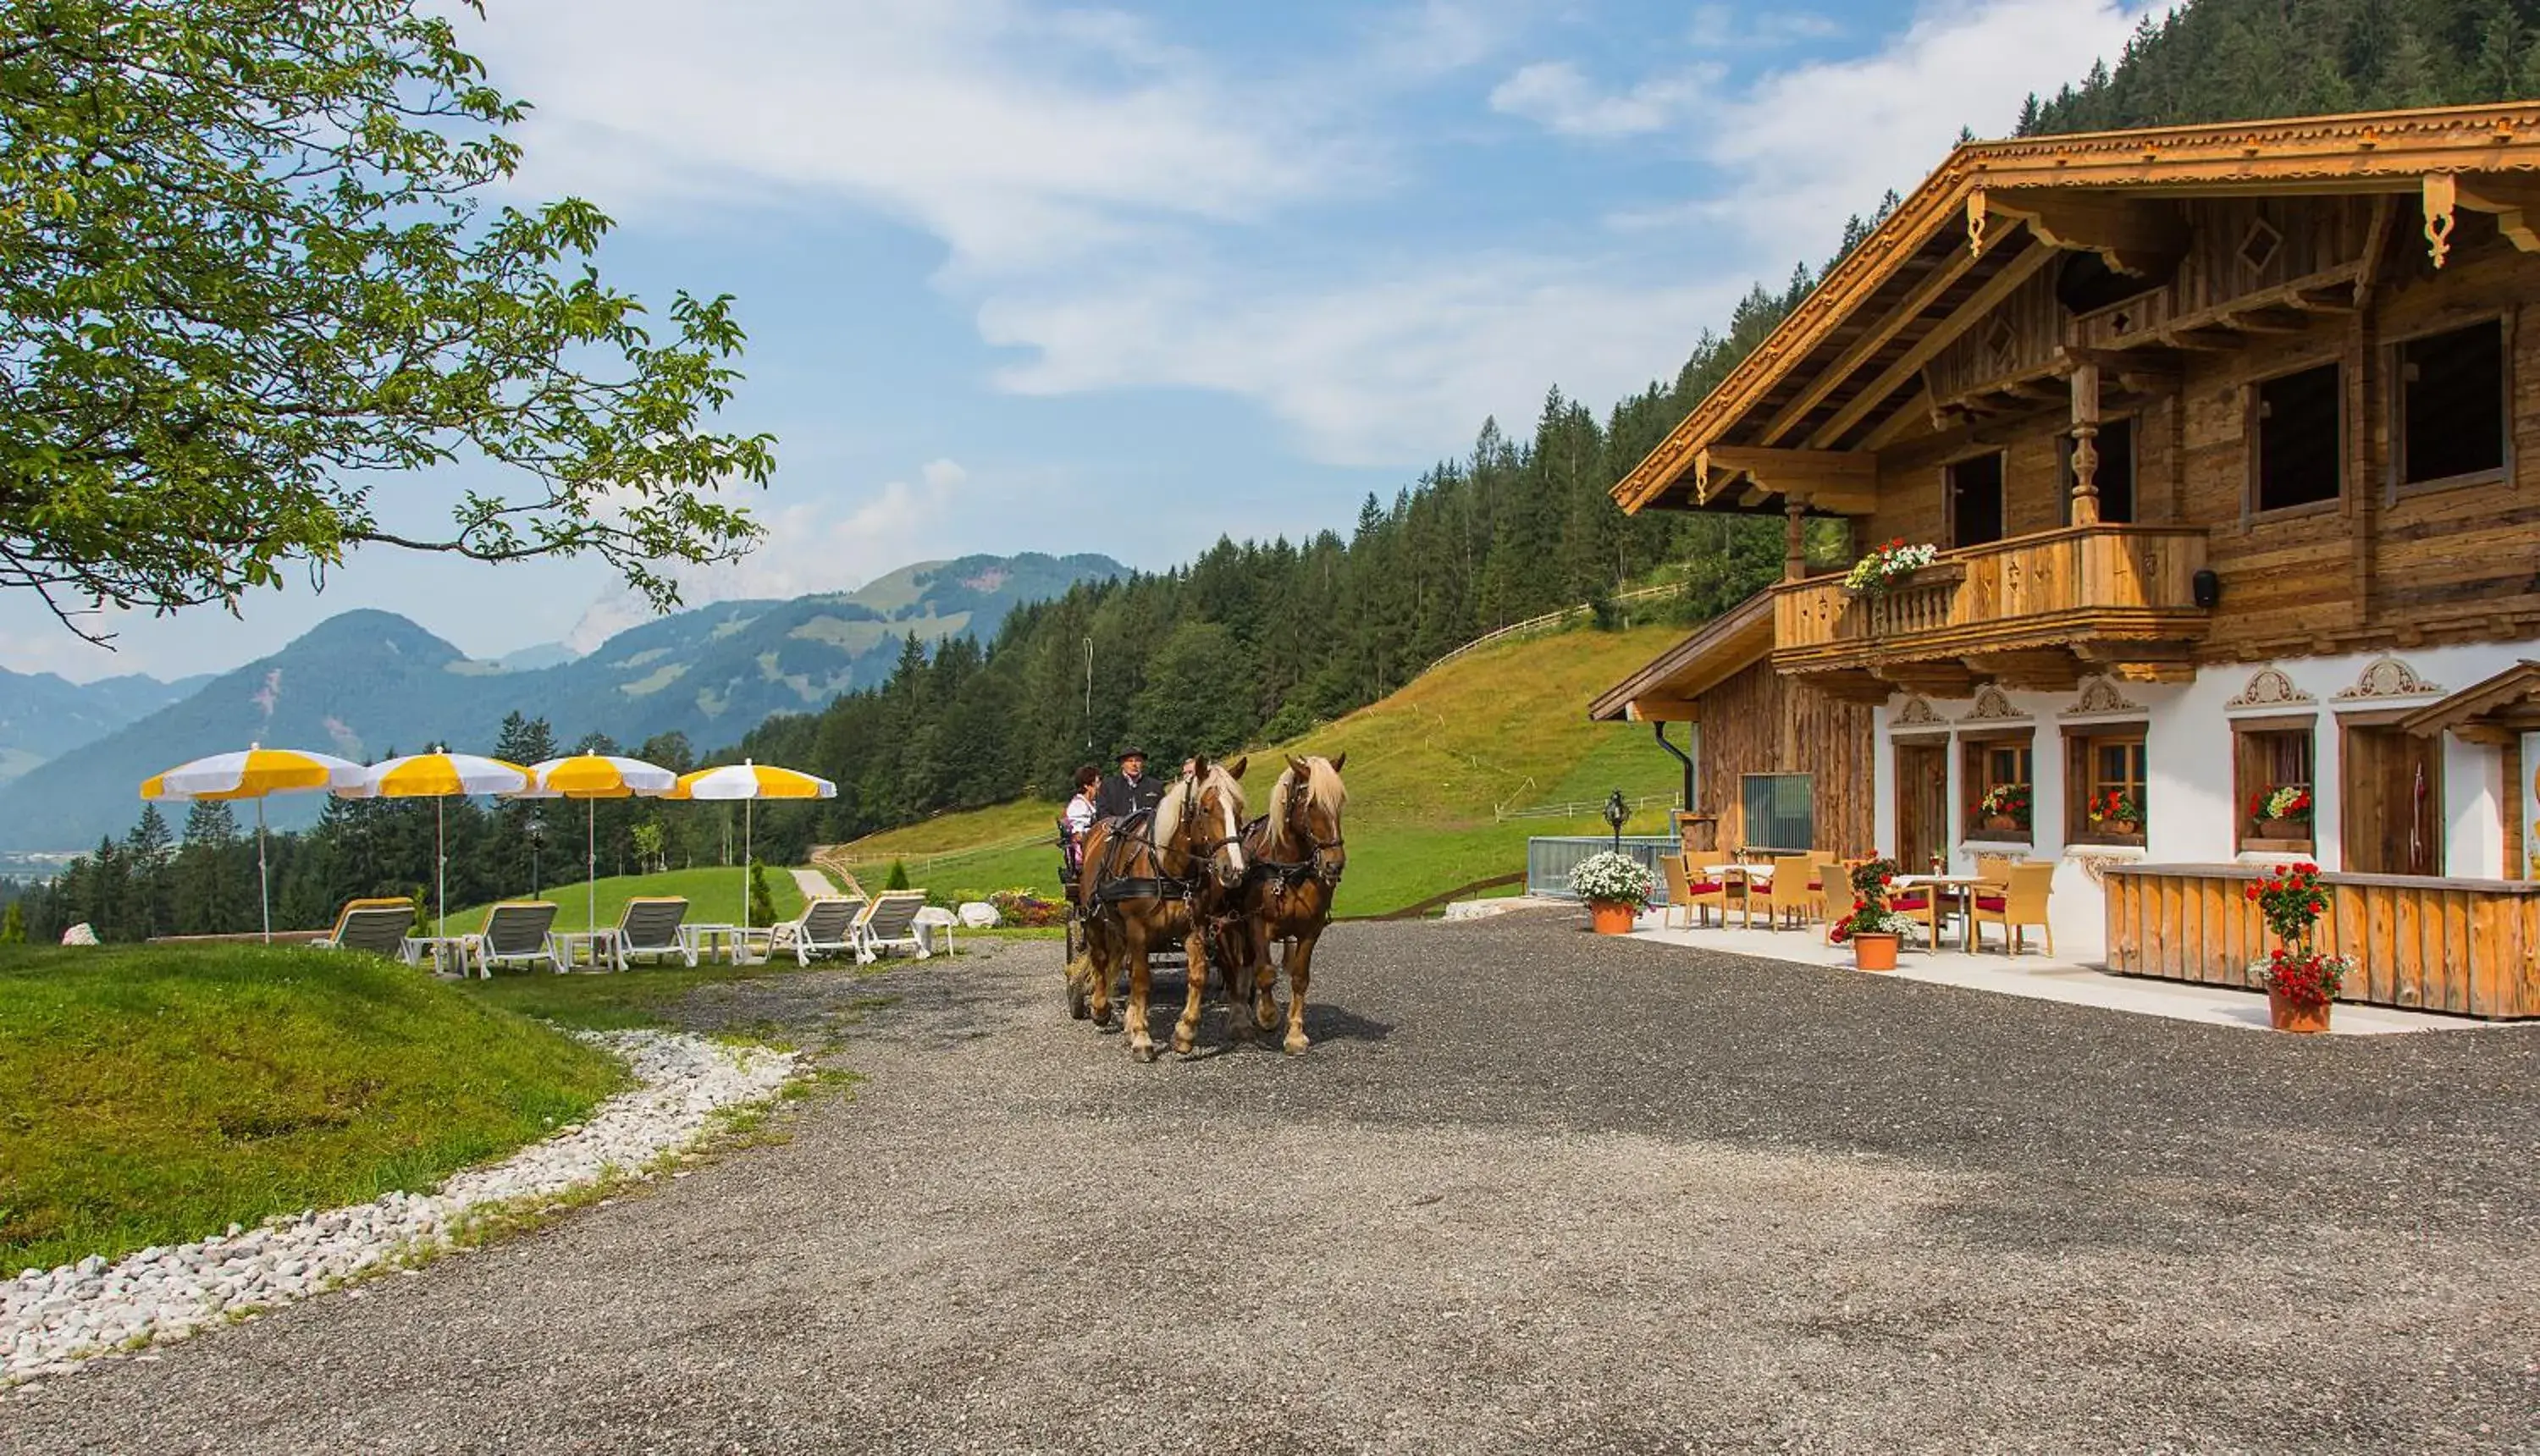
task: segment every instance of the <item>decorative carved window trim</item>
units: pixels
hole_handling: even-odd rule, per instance
[[[2093,676],[2084,680],[2080,693],[2072,706],[2058,714],[2059,720],[2083,720],[2116,717],[2141,718],[2151,710],[2126,698],[2110,678],[2103,676]]]
[[[1950,722],[1936,711],[1929,700],[1920,695],[1910,695],[1890,721],[1890,729],[1909,728],[1947,728]]]
[[[2301,691],[2283,670],[2271,665],[2257,669],[2240,693],[2227,700],[2223,706],[2226,712],[2273,711],[2288,707],[2313,705],[2318,701],[2314,695]]]
[[[1977,689],[1972,709],[1960,722],[1968,724],[1995,722],[2002,723],[2024,723],[2032,721],[2032,715],[2017,708],[1998,686],[1987,683]]]
[[[2335,702],[2346,702],[2440,696],[2445,691],[2441,686],[2424,678],[2399,658],[2386,655],[2364,666],[2354,684],[2334,695]]]

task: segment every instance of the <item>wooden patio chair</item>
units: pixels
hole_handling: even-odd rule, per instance
[[[1688,910],[1688,929],[1699,929],[1707,927],[1706,911],[1716,911],[1720,928],[1726,930],[1731,886],[1723,880],[1706,875],[1702,867],[1702,855],[1698,852],[1665,857],[1686,881],[1685,903]]]
[[[404,941],[413,933],[416,913],[413,900],[402,897],[357,898],[346,903],[329,934],[311,943],[318,948],[333,950],[361,950],[391,959],[409,959],[404,952]]]
[[[1751,926],[1752,911],[1759,901],[1767,911],[1768,927],[1775,930],[1802,925],[1812,893],[1810,884],[1817,879],[1814,856],[1802,854],[1795,856],[1773,856],[1770,861],[1772,871],[1770,878],[1750,881],[1747,887],[1748,922]]]
[[[2033,925],[2043,930],[2045,953],[2051,958],[2055,952],[2048,907],[2055,867],[2052,863],[2011,863],[2003,879],[1975,888],[1968,927],[1970,950],[1981,948],[1981,927],[1989,921],[2002,927],[2006,956],[2015,956],[2021,950],[2024,928]]]
[[[472,962],[477,974],[489,980],[496,966],[525,965],[533,969],[541,964],[561,974],[566,968],[548,936],[560,908],[553,902],[505,902],[489,907],[481,930],[460,938],[459,959],[462,975]]]

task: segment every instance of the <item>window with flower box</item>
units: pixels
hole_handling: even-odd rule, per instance
[[[2308,855],[2313,852],[2314,726],[2310,715],[2244,720],[2233,723],[2235,797],[2239,808],[2235,847],[2248,852]]]
[[[2149,814],[2146,727],[2140,724],[2096,726],[2067,728],[2067,842],[2142,846]]]
[[[1961,734],[1964,839],[2012,843],[2033,842],[2033,728],[2009,731]]]

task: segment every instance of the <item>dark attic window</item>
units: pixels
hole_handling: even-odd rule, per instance
[[[2257,385],[2257,451],[2256,511],[2266,512],[2335,500],[2342,490],[2342,370],[2331,364],[2262,381]]]
[[[2505,350],[2501,320],[2488,321],[2400,344],[2398,380],[2401,395],[2400,479],[2406,485],[2502,472],[2505,451]]]
[[[2169,277],[2132,274],[2113,269],[2096,251],[2078,251],[2058,266],[2055,287],[2056,297],[2066,310],[2077,314],[2091,312],[2152,291],[2166,283]]]

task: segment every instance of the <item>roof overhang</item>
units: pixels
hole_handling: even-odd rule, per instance
[[[1856,515],[1870,509],[1856,493],[1822,487],[1785,496],[1768,470],[1738,469],[1727,451],[1780,452],[1798,459],[1868,454],[1912,409],[1923,366],[2040,269],[2076,250],[2097,251],[2118,269],[2139,272],[2185,243],[2171,198],[2243,194],[2376,194],[2418,202],[2425,243],[2439,267],[2458,209],[2493,213],[2501,232],[2522,249],[2540,251],[2540,101],[1971,143],[1957,149],[1643,460],[1612,491],[1627,512],[1662,506],[1738,511],[1778,510],[1793,502],[1820,514]]]
[[[1590,703],[1589,719],[1598,722],[1699,722],[1698,695],[1769,656],[1773,646],[1774,594],[1767,589],[1711,621]]]
[[[2419,736],[2432,736],[2448,731],[2469,741],[2501,744],[2540,730],[2540,662],[2526,659],[2491,677],[2413,712],[2400,720],[2400,727]]]

